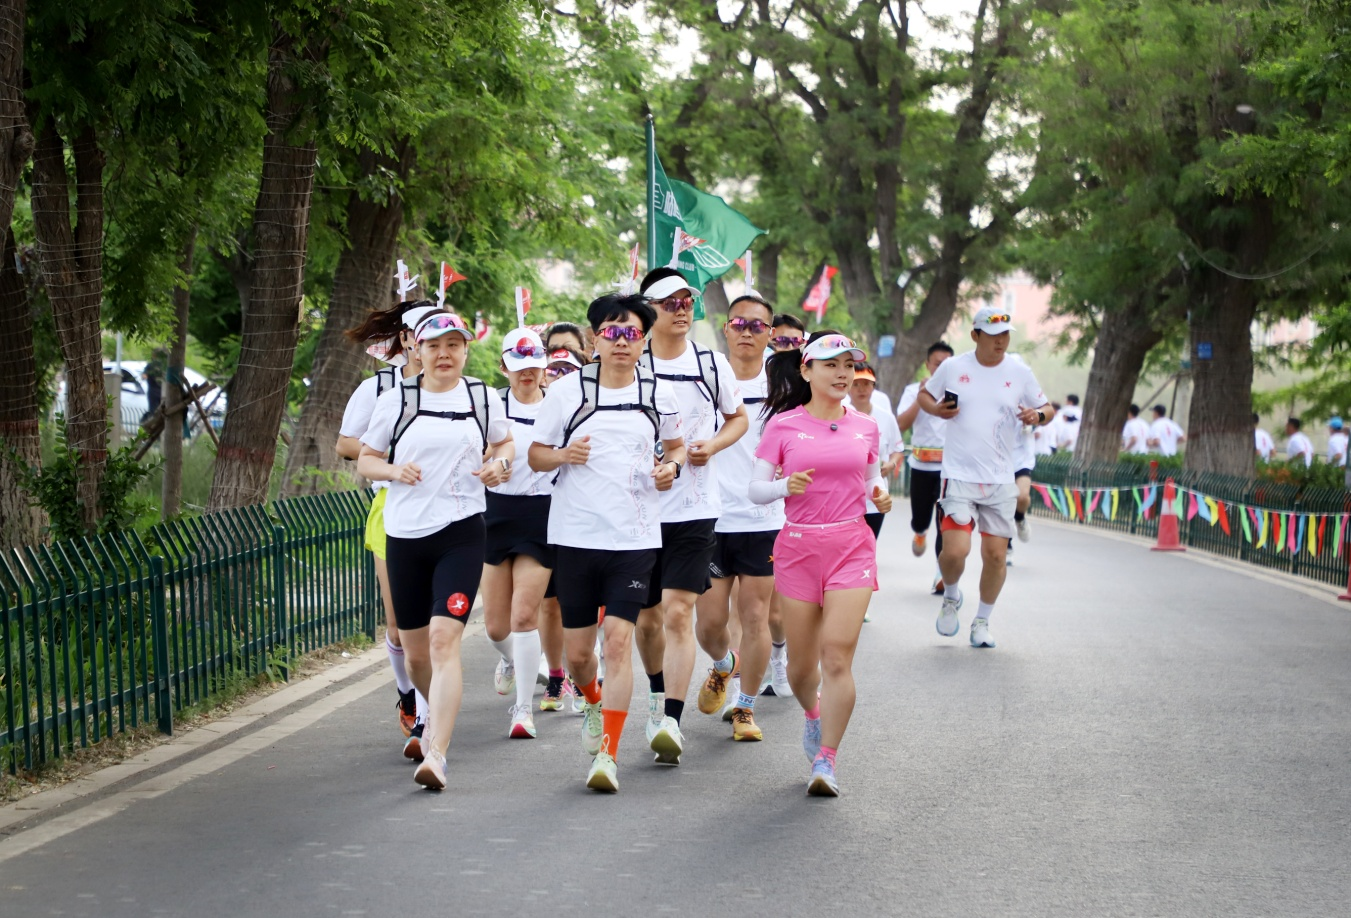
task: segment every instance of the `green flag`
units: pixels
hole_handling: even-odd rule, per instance
[[[702,192],[681,181],[668,179],[654,152],[651,157],[649,199],[654,231],[650,236],[656,246],[649,254],[649,269],[666,265],[678,268],[700,292],[710,282],[722,276],[748,249],[756,237],[767,232],[756,227],[720,197]],[[674,261],[673,254],[677,241],[677,231],[681,232],[680,242],[682,249]]]

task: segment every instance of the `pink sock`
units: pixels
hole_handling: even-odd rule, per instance
[[[820,719],[820,705],[819,696],[813,708],[804,712],[807,719],[818,720]]]
[[[830,765],[833,770],[835,766],[838,750],[834,747],[821,746],[821,754]]]
[[[565,671],[561,668],[555,669],[551,668],[549,671],[550,678],[556,678],[561,679],[565,677]]]

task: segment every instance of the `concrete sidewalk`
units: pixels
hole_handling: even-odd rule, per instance
[[[134,781],[70,807],[91,817],[76,830],[31,847],[20,830],[0,843],[3,915],[227,915],[656,913],[990,915],[1333,915],[1346,911],[1351,830],[1349,611],[1289,586],[1085,531],[1034,522],[1033,543],[1018,546],[1008,586],[991,623],[999,648],[974,651],[964,637],[976,602],[973,566],[960,635],[941,639],[932,626],[939,602],[927,594],[933,561],[909,555],[908,508],[900,503],[882,533],[882,583],[855,662],[859,701],[840,757],[841,799],[807,800],[800,713],[791,699],[762,699],[756,711],[767,737],[762,744],[732,744],[728,727],[687,708],[685,765],[657,769],[640,738],[645,699],[637,697],[620,752],[621,794],[604,798],[586,791],[578,717],[540,713],[536,741],[506,741],[507,704],[490,689],[494,653],[480,635],[465,642],[466,698],[450,756],[451,790],[436,796],[413,786],[393,717],[393,689],[374,671],[306,708],[296,702],[291,725],[200,765],[172,786],[138,797]]]

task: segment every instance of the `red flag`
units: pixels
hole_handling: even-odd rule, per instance
[[[807,312],[815,312],[818,324],[822,321],[831,295],[832,279],[838,272],[837,268],[826,265],[823,269],[802,303],[803,310]]]
[[[444,291],[453,284],[459,281],[466,280],[467,277],[458,273],[448,264],[443,262],[441,268],[440,290]]]
[[[476,313],[475,332],[476,340],[482,340],[487,337],[490,331],[489,323],[481,311]]]
[[[1231,534],[1230,524],[1224,501],[1218,501],[1217,505],[1219,516],[1219,522],[1223,531],[1227,536]]]

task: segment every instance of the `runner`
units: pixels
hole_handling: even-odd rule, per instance
[[[1032,473],[1036,463],[1034,428],[1026,425],[1020,425],[1013,455],[1014,479],[1018,489],[1018,494],[1013,517],[1018,540],[1025,543],[1030,540],[1030,521],[1026,516],[1031,504]],[[1007,543],[1006,566],[1012,566],[1013,544],[1010,538]],[[1027,364],[1019,355],[1007,354],[1005,358]]]
[[[1330,419],[1328,426],[1329,434],[1326,455],[1327,464],[1334,466],[1347,466],[1348,437],[1343,420],[1340,416],[1335,416]]]
[[[1149,437],[1149,426],[1139,417],[1140,411],[1139,405],[1131,404],[1128,409],[1128,419],[1123,427],[1122,440],[1122,452],[1134,455],[1142,455],[1148,452],[1147,441]]]
[[[878,425],[873,419],[845,406],[857,363],[867,356],[846,337],[830,330],[814,332],[801,352],[785,351],[771,358],[768,369],[769,387],[765,425],[749,490],[750,500],[763,505],[783,498],[787,521],[775,544],[776,572],[775,589],[781,598],[790,649],[789,680],[805,715],[803,746],[813,766],[807,790],[810,795],[837,796],[836,757],[856,699],[851,664],[872,593],[876,588],[876,540],[863,518],[869,496],[882,513],[889,512],[892,502],[880,473]]]
[[[676,269],[658,268],[647,273],[640,288],[656,308],[656,318],[640,365],[670,386],[679,403],[689,468],[661,498],[661,544],[637,633],[639,650],[649,681],[648,741],[659,763],[678,765],[684,747],[680,722],[695,663],[694,607],[697,597],[710,587],[709,567],[715,547],[714,527],[722,509],[714,457],[746,433],[748,422],[732,368],[724,356],[686,340],[693,321],[693,293],[686,278]],[[700,710],[716,699],[718,711],[725,699],[727,678],[737,670],[737,655],[730,650],[715,660],[706,692],[700,691]]]
[[[805,326],[801,320],[789,314],[778,314],[773,317],[769,345],[774,353],[790,350],[798,350],[806,343]]]
[[[1178,445],[1186,439],[1184,432],[1180,426],[1167,416],[1167,410],[1162,404],[1158,404],[1153,407],[1154,421],[1150,424],[1149,435],[1146,442],[1149,448],[1164,456],[1172,456],[1178,453]]]
[[[718,482],[722,510],[715,527],[716,546],[710,568],[711,586],[697,601],[697,636],[701,647],[714,660],[724,659],[734,647],[740,668],[739,680],[716,670],[710,673],[699,695],[699,710],[716,714],[724,703],[716,696],[727,697],[734,741],[760,741],[763,733],[754,720],[755,694],[769,666],[771,649],[768,615],[774,584],[774,541],[784,522],[781,502],[762,505],[749,501],[746,489],[755,461],[755,451],[764,422],[759,418],[768,387],[763,356],[771,331],[772,308],[758,296],[741,296],[732,302],[723,332],[728,345],[728,360],[750,417],[748,433],[729,447],[719,461]],[[731,632],[733,587],[735,586],[736,617],[740,623],[739,638]],[[741,685],[753,688],[748,694]]]
[[[1291,416],[1287,421],[1285,432],[1287,439],[1287,462],[1294,462],[1302,459],[1306,468],[1311,467],[1315,451],[1312,442],[1308,436],[1302,432],[1302,422],[1300,418]]]
[[[421,370],[412,333],[413,326],[423,316],[438,309],[429,301],[404,301],[389,309],[372,311],[360,324],[345,332],[346,338],[360,345],[373,345],[383,353],[387,365],[362,382],[349,398],[342,420],[336,451],[344,460],[357,460],[361,450],[360,437],[366,432],[378,398],[384,391],[394,388],[403,379],[415,377]],[[386,564],[386,545],[383,515],[388,486],[384,482],[373,482],[374,494],[366,523],[365,546],[373,554],[386,620],[385,649],[395,676],[400,727],[405,738],[405,753],[411,758],[420,758],[421,722],[425,720],[427,710],[426,699],[416,689],[408,673],[395,617]]]
[[[588,353],[585,341],[585,335],[580,327],[570,322],[555,322],[549,328],[545,338],[545,348],[551,352],[561,349],[569,349],[578,353]]]
[[[552,576],[545,593],[540,615],[540,633],[546,664],[546,684],[539,706],[541,711],[557,711],[569,705],[573,714],[583,713],[584,700],[564,671],[564,638],[560,607],[557,598]],[[581,353],[565,346],[550,350],[544,378],[541,384],[544,388],[581,368],[586,361]],[[566,341],[566,335],[575,335],[580,340],[581,332],[569,323],[556,323],[550,331],[561,330]]]
[[[958,586],[972,542],[971,532],[980,527],[982,567],[979,608],[971,627],[970,642],[973,647],[995,647],[987,626],[1006,576],[1007,540],[1015,536],[1014,514],[1018,496],[1014,460],[1022,425],[1045,425],[1051,418],[1049,405],[1030,368],[1023,361],[1005,358],[1012,330],[1010,315],[987,306],[976,313],[972,335],[976,349],[946,361],[919,390],[920,409],[946,420],[941,503],[945,543],[940,558],[945,595],[936,628],[941,635],[953,636],[959,628],[958,614],[964,598]]]
[[[668,491],[681,474],[686,451],[681,434],[680,405],[668,385],[637,368],[643,341],[656,316],[644,296],[605,295],[592,303],[587,313],[602,360],[555,384],[538,416],[529,453],[530,468],[545,473],[559,472],[550,507],[548,535],[557,552],[555,581],[562,610],[568,668],[586,700],[582,737],[584,749],[594,757],[585,784],[594,790],[614,792],[618,789],[616,756],[632,693],[631,650],[635,624],[646,599],[661,538],[659,491]],[[598,680],[598,660],[594,649],[601,605],[606,609],[603,639],[607,673],[603,692]],[[662,460],[653,460],[653,446],[659,440],[663,448]]]
[[[1260,416],[1255,411],[1252,416],[1254,428],[1254,445],[1258,460],[1270,462],[1274,455],[1276,450],[1275,442],[1270,433],[1260,426]]]
[[[918,403],[919,381],[906,386],[901,397],[898,424],[900,431],[911,430],[911,451],[907,460],[910,467],[910,495],[912,539],[912,554],[922,558],[926,551],[928,531],[933,520],[940,492],[945,421],[921,410]],[[929,346],[926,355],[926,371],[931,378],[942,363],[953,355],[953,349],[946,342],[940,341]],[[941,522],[935,537],[935,559],[941,556],[943,536]],[[936,570],[931,589],[937,595],[942,589],[941,572]]]
[[[771,595],[768,625],[771,637],[770,671],[767,677],[768,684],[762,686],[762,694],[787,698],[792,692],[787,675],[787,647],[780,598],[777,592]],[[787,350],[799,350],[806,342],[804,322],[791,314],[776,314],[773,319],[773,327],[771,331],[770,348],[765,354],[766,360],[775,353]]]
[[[876,377],[874,371],[865,362],[855,367],[855,376],[850,392],[850,407],[873,418],[878,424],[880,437],[880,457],[882,477],[889,481],[903,458],[903,441],[896,417],[892,414],[889,404],[882,401],[883,395],[876,388]],[[879,536],[885,518],[869,498],[869,512],[865,513],[865,518],[875,537]]]
[[[474,335],[459,316],[437,310],[419,320],[413,333],[424,372],[381,396],[363,438],[357,471],[373,481],[391,481],[385,511],[389,578],[397,620],[410,674],[429,703],[427,735],[421,745],[422,761],[413,774],[416,783],[437,790],[445,788],[445,758],[461,699],[460,641],[480,584],[485,554],[484,489],[508,479],[515,448],[498,393],[462,373]]]
[[[484,621],[488,639],[501,656],[493,679],[499,695],[515,691],[516,699],[510,710],[510,738],[534,738],[537,734],[532,714],[533,693],[542,655],[539,612],[554,565],[554,548],[548,544],[547,527],[553,476],[521,468],[486,493],[485,521],[487,542],[483,575]],[[508,389],[498,391],[511,424],[513,442],[528,444],[533,438],[533,427],[545,397],[541,384],[547,359],[539,335],[527,328],[517,328],[503,338],[502,367],[511,383]]]

